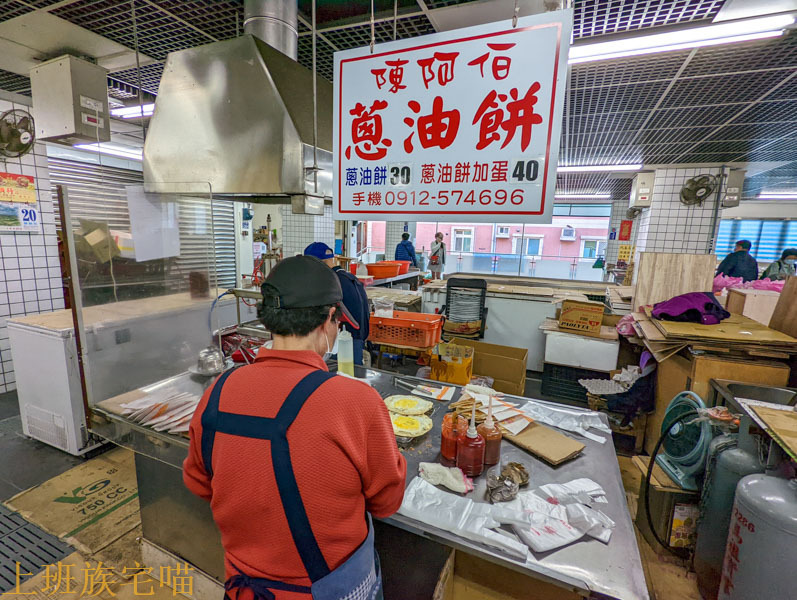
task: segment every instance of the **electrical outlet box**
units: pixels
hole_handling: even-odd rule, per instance
[[[71,144],[106,142],[110,140],[110,117],[107,96],[107,69],[70,55],[65,55],[39,64],[30,71],[31,87],[37,140],[62,141]]]
[[[637,173],[633,178],[631,191],[629,201],[629,208],[647,208],[651,206],[655,175],[654,171]]]
[[[725,208],[737,207],[740,203],[744,182],[746,175],[746,171],[741,169],[734,169],[729,172],[723,186],[721,204]]]

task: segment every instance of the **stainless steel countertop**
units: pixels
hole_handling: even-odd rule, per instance
[[[585,476],[599,483],[605,490],[609,504],[600,507],[616,524],[610,543],[604,544],[591,538],[544,554],[530,553],[525,563],[492,548],[397,514],[384,520],[392,525],[501,565],[584,593],[595,592],[605,597],[626,600],[643,600],[649,598],[633,526],[627,506],[620,472],[610,435],[604,434],[608,441],[603,444],[565,432],[585,444],[585,449],[579,457],[556,468],[550,466],[509,442],[502,442],[502,459],[522,462],[530,470],[531,486],[565,482]],[[98,406],[93,430],[111,441],[179,468],[187,452],[188,440],[182,437],[156,433]],[[400,446],[407,461],[407,484],[417,475],[419,462],[435,462],[439,461],[440,427],[448,403],[436,402],[431,416],[436,426],[425,436]],[[384,397],[408,391],[395,385],[396,374],[356,366],[355,374],[369,383]],[[476,489],[467,496],[477,502],[484,502],[485,479],[484,474],[473,481]],[[403,380],[425,381],[416,378],[399,376]],[[458,398],[460,391],[458,386],[451,403]],[[515,398],[521,403],[527,398]]]
[[[395,277],[379,279],[374,279],[372,283],[368,284],[367,287],[373,287],[401,281],[412,278],[417,278],[422,275],[422,271],[409,271],[408,273],[395,276]]]

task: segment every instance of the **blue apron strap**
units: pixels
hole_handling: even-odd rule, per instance
[[[325,560],[314,535],[300,494],[292,465],[287,437],[287,431],[306,401],[315,390],[334,375],[322,370],[316,370],[304,377],[291,392],[275,418],[281,435],[271,440],[271,453],[273,469],[283,508],[295,545],[311,581],[314,582],[329,574],[330,570]]]
[[[298,487],[291,461],[287,432],[306,401],[320,386],[334,375],[326,371],[317,370],[308,374],[294,387],[274,419],[234,414],[219,411],[219,401],[223,385],[232,371],[225,372],[215,383],[201,420],[203,430],[201,444],[202,456],[207,474],[212,478],[212,456],[216,432],[245,437],[270,440],[273,470],[283,508],[296,548],[311,581],[314,582],[331,573],[313,533]]]
[[[222,387],[227,379],[235,369],[230,369],[221,375],[216,381],[211,392],[208,402],[201,419],[202,430],[201,445],[202,458],[207,475],[212,478],[212,455],[219,412],[219,403]]]

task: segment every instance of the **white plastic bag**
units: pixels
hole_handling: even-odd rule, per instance
[[[403,501],[398,513],[405,516],[475,541],[495,547],[524,560],[529,553],[526,545],[515,540],[508,536],[491,530],[500,526],[500,523],[492,518],[491,513],[492,506],[484,503],[476,503],[469,499],[440,490],[419,477],[415,477],[406,489]]]
[[[565,430],[574,432],[599,443],[605,443],[607,438],[587,431],[591,428],[611,435],[611,430],[608,425],[604,424],[598,412],[587,412],[572,410],[567,408],[553,407],[539,402],[529,401],[522,407],[522,411],[536,421]]]

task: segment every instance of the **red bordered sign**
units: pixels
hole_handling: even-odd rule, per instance
[[[368,47],[335,53],[334,126],[334,203],[336,219],[433,220],[447,221],[551,223],[570,34],[572,27],[572,11],[559,11],[521,19],[513,29],[510,20],[377,46],[372,55]]]

